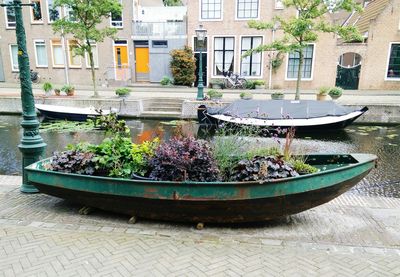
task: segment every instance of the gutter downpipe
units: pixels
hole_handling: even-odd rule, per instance
[[[273,89],[272,88],[272,60],[270,56],[269,63],[269,90]],[[274,27],[272,30],[272,43],[273,43],[275,39],[275,34],[276,30]]]
[[[67,61],[67,57],[68,53],[66,47],[66,42],[64,32],[64,31],[62,28],[61,35],[62,45],[64,60],[64,67],[65,83],[69,85],[69,70]]]

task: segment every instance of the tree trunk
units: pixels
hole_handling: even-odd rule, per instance
[[[93,97],[98,97],[99,95],[97,90],[96,81],[95,67],[94,62],[92,49],[90,44],[88,48],[88,53],[89,59],[91,70],[92,79],[93,87],[94,92]]]
[[[299,60],[298,71],[296,83],[296,89],[295,100],[300,100],[300,84],[302,77],[302,66],[304,62],[304,58],[303,49],[301,49],[299,53],[300,60],[299,58]]]

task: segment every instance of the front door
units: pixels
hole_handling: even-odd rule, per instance
[[[147,47],[135,47],[135,51],[136,65],[135,70],[136,68],[136,81],[149,81],[149,70],[150,72],[149,65],[149,48]]]
[[[341,55],[338,62],[337,69],[336,83],[335,86],[345,89],[353,90],[357,90],[359,85],[359,79],[361,67],[361,57],[359,54],[352,52],[348,52]]]
[[[118,80],[125,81],[129,79],[129,75],[128,54],[128,45],[124,45],[120,44],[122,45],[114,45],[115,66],[115,79]]]

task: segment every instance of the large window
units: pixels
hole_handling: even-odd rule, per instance
[[[54,2],[54,0],[47,0],[48,18],[48,20],[50,23],[55,21],[60,18],[61,14],[61,8],[59,7],[55,7]]]
[[[234,37],[216,37],[214,40],[214,75],[223,75],[224,72],[233,71],[234,65]]]
[[[52,56],[53,66],[56,67],[63,67],[64,65],[64,55],[62,43],[60,39],[52,39],[51,42]]]
[[[98,57],[98,51],[97,44],[93,43],[93,44],[91,43],[92,52],[93,56],[94,64],[95,68],[98,68],[99,64]],[[86,62],[86,66],[87,68],[91,68],[90,63],[90,61],[88,53],[86,51],[85,56]]]
[[[17,71],[19,70],[18,63],[18,48],[17,44],[11,44],[10,47],[10,51],[11,63],[12,71]]]
[[[41,0],[31,0],[31,4],[33,5],[31,8],[31,19],[32,23],[41,23],[43,22],[41,6]]]
[[[259,8],[259,0],[236,0],[237,2],[237,18],[239,19],[258,18]]]
[[[112,26],[116,28],[123,28],[123,22],[122,11],[121,9],[121,13],[111,13],[111,26]],[[120,4],[122,5],[122,0],[119,0]]]
[[[82,65],[82,61],[81,56],[76,54],[75,49],[76,47],[77,49],[77,41],[75,40],[68,40],[68,51],[69,63],[70,67],[81,67]]]
[[[275,0],[275,9],[284,9],[284,5],[282,0]]]
[[[201,19],[221,19],[222,17],[222,0],[201,0]]]
[[[314,50],[314,45],[308,45],[307,47],[303,49],[304,58],[304,62],[302,68],[302,78],[306,79],[310,79],[312,75],[313,54]],[[296,79],[297,77],[298,72],[298,68],[300,61],[300,56],[299,52],[294,52],[289,54],[289,59],[288,63],[287,76],[288,79]]]
[[[241,75],[246,76],[261,76],[262,53],[253,53],[252,55],[241,59]],[[251,49],[253,49],[261,45],[262,43],[262,37],[242,37],[241,44],[241,57],[247,51]]]
[[[396,44],[392,44],[390,50],[390,54],[388,67],[386,77],[389,79],[399,79],[400,77],[400,43]]]
[[[5,14],[6,26],[8,28],[15,28],[16,24],[15,13],[14,9],[10,7],[4,7]],[[9,4],[13,3],[13,0],[4,0],[4,4]]]
[[[48,65],[48,61],[47,54],[46,45],[44,40],[37,40],[35,41],[34,42],[35,47],[36,65],[38,67],[47,67]]]

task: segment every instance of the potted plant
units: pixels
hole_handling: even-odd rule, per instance
[[[56,96],[60,96],[60,94],[61,90],[58,88],[54,88],[54,92]]]
[[[328,94],[329,94],[330,97],[334,100],[335,100],[342,96],[343,92],[342,88],[338,87],[334,87],[330,89]]]
[[[75,88],[72,86],[67,84],[65,85],[61,88],[61,89],[62,92],[66,93],[67,96],[73,96],[75,91]]]
[[[240,98],[245,100],[249,100],[253,98],[253,94],[250,92],[244,92],[240,93]]]
[[[120,97],[126,97],[130,95],[131,89],[127,88],[117,88],[115,92],[117,96],[118,95]]]
[[[211,100],[218,100],[222,98],[223,94],[223,93],[216,90],[214,89],[212,89],[207,91],[207,95],[209,96]]]
[[[42,87],[43,91],[44,91],[46,96],[49,96],[53,88],[53,85],[49,82],[45,82]]]
[[[265,87],[265,82],[262,80],[256,80],[254,81],[255,85],[255,89],[264,89]]]
[[[323,86],[325,87],[320,87],[318,92],[317,93],[317,99],[318,101],[322,101],[326,100],[327,97],[330,90],[330,89],[331,88]]]
[[[222,89],[223,87],[223,81],[220,79],[214,79],[210,80],[210,82],[211,88],[216,89]]]
[[[282,92],[275,92],[271,94],[271,99],[276,100],[280,100],[284,99],[284,93]]]
[[[164,76],[161,80],[160,83],[163,87],[164,86],[172,85],[173,82],[172,81],[168,76]]]

